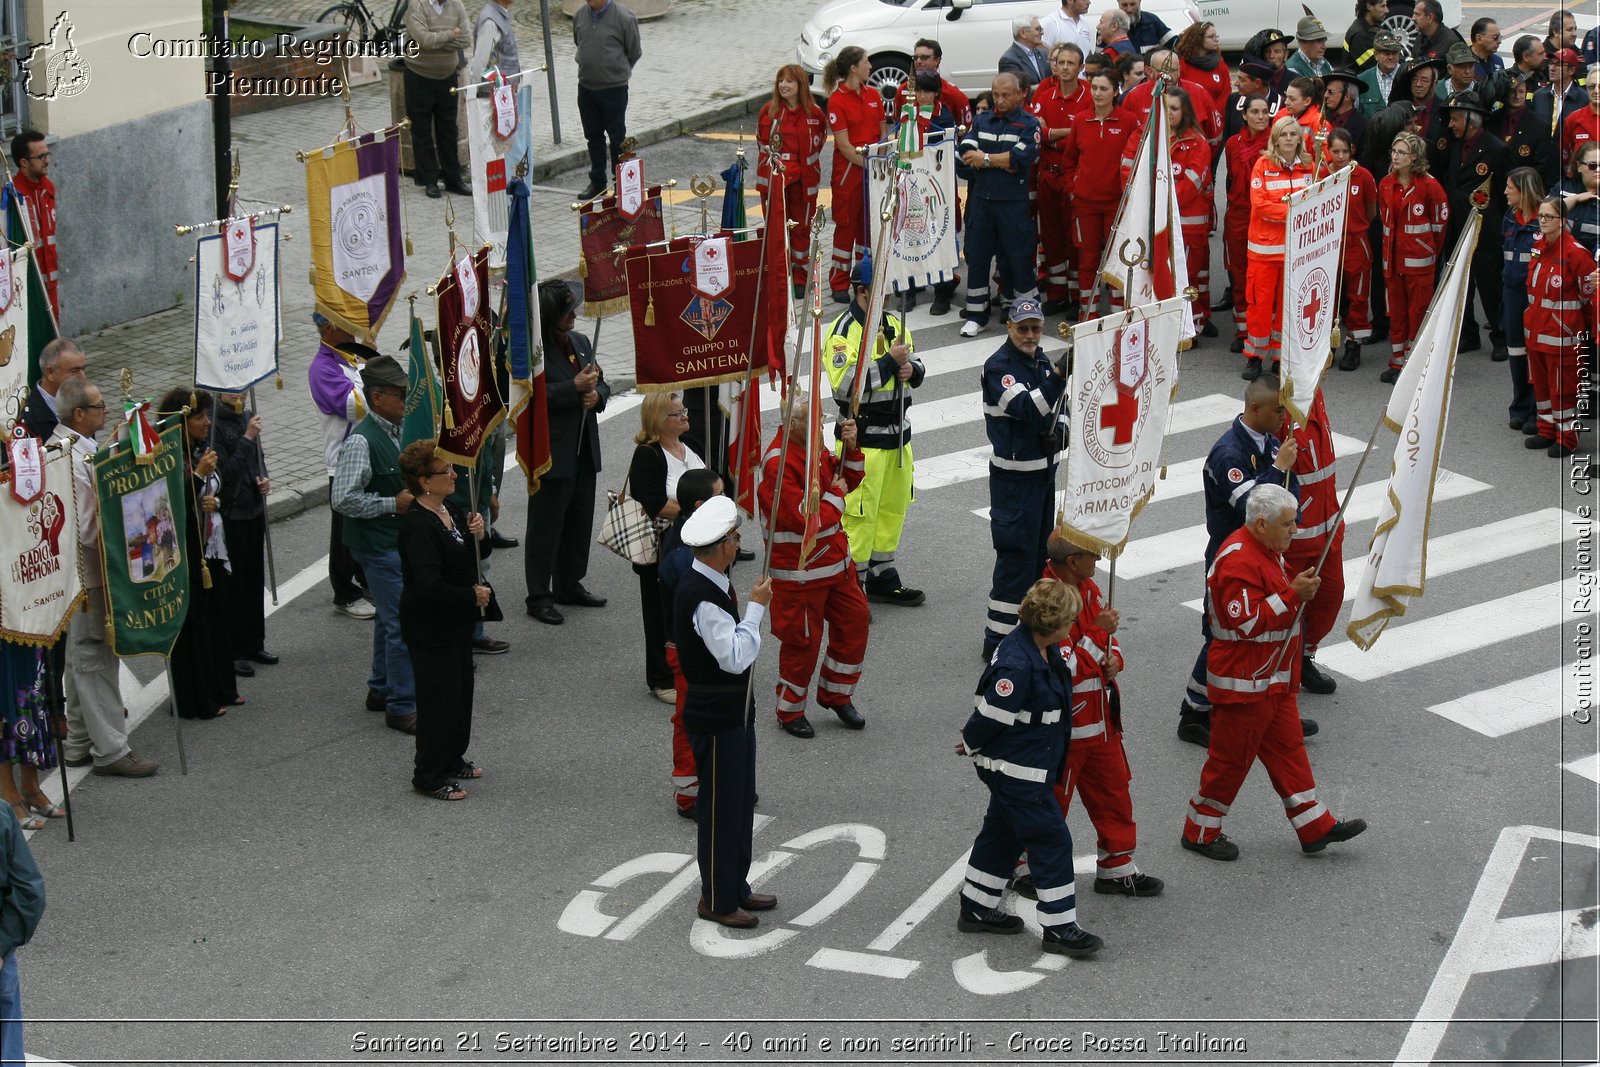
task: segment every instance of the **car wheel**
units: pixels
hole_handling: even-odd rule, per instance
[[[1389,14],[1381,24],[1381,28],[1393,33],[1401,42],[1403,49],[1403,58],[1408,61],[1415,57],[1419,33],[1412,15],[1413,7],[1412,3],[1398,2],[1390,5]]]
[[[892,104],[900,88],[907,83],[911,76],[912,65],[909,57],[899,54],[890,53],[871,57],[873,69],[867,83],[878,89],[886,101]],[[892,123],[898,116],[891,116]]]

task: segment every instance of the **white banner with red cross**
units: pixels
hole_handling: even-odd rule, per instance
[[[1302,426],[1332,352],[1332,333],[1339,297],[1337,281],[1341,274],[1350,171],[1344,168],[1290,197],[1286,227],[1281,363],[1281,396],[1296,424]]]

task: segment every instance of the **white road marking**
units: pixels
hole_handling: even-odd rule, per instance
[[[1593,782],[1600,783],[1600,752],[1569,761],[1562,765],[1564,769],[1579,775]]]
[[[1567,679],[1565,688],[1568,693],[1574,692],[1576,667],[1564,670],[1559,668],[1516,680],[1488,689],[1472,692],[1460,698],[1428,706],[1428,711],[1488,737],[1499,737],[1563,717],[1567,711],[1562,702],[1563,678]]]

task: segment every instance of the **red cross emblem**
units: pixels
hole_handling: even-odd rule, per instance
[[[1131,394],[1124,395],[1119,393],[1115,404],[1100,406],[1101,427],[1112,431],[1112,444],[1117,445],[1129,445],[1132,441],[1133,431],[1137,421],[1139,410],[1139,403],[1137,395]]]
[[[1318,314],[1322,306],[1320,286],[1312,290],[1311,298],[1302,309],[1302,315],[1306,332],[1310,333],[1315,330]]]

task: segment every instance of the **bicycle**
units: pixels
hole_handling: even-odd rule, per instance
[[[376,40],[391,54],[398,54],[408,0],[395,0],[393,9],[386,23],[380,23],[372,11],[363,0],[345,0],[326,9],[315,18],[317,22],[339,22],[347,27],[351,39],[364,44]]]

